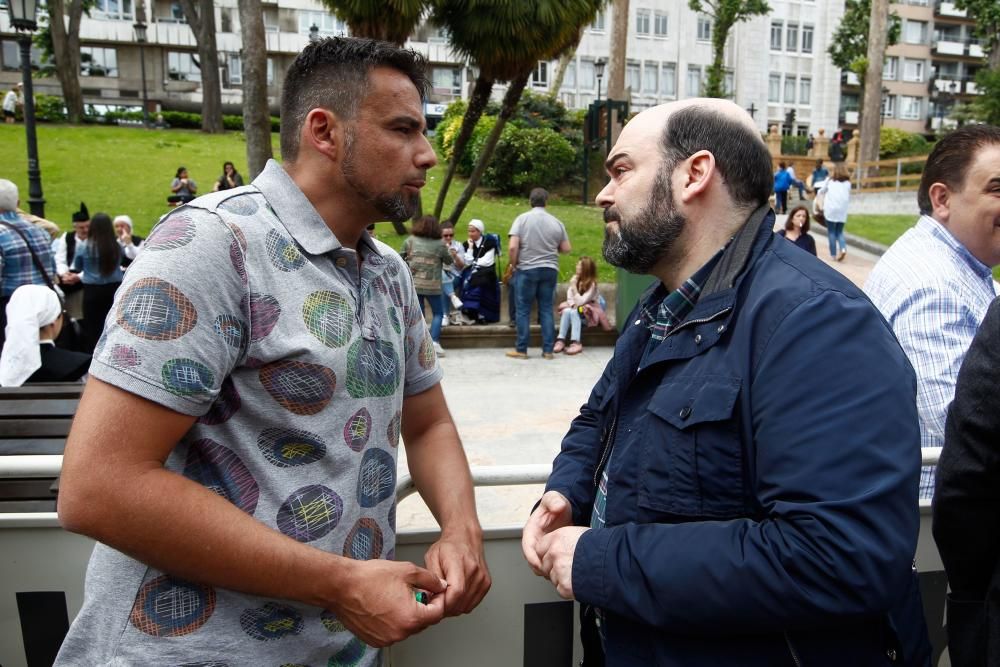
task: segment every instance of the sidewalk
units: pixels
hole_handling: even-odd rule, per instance
[[[847,234],[848,248],[847,254],[843,261],[837,262],[829,256],[829,246],[825,228],[813,222],[809,233],[815,239],[818,258],[844,275],[859,287],[863,287],[864,282],[881,255],[871,251],[878,249],[875,245]],[[777,215],[774,229],[777,231],[784,228],[787,215]],[[848,220],[848,230],[850,224]]]

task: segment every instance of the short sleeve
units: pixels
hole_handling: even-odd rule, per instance
[[[403,307],[405,332],[404,387],[404,396],[414,395],[425,391],[442,380],[443,373],[438,363],[436,352],[409,272],[404,266],[398,275],[407,304]]]
[[[216,214],[193,207],[183,207],[167,215],[152,231],[136,261],[132,263],[119,290],[104,333],[96,349],[90,373],[101,380],[183,414],[200,416],[207,412],[218,395],[225,379],[245,356],[250,336],[249,300],[243,281],[245,251],[237,236]]]

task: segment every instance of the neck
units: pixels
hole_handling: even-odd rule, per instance
[[[316,160],[303,159],[292,163],[287,162],[282,165],[286,172],[304,194],[342,246],[355,249],[366,227],[383,219],[372,205],[360,199],[355,191],[340,177],[335,177],[331,172],[328,163],[320,163]]]
[[[699,213],[695,212],[689,217],[684,229],[671,251],[666,254],[650,273],[660,280],[668,290],[675,290],[703,266],[721,249],[746,221],[749,214],[738,210],[729,209],[725,214],[719,211]]]

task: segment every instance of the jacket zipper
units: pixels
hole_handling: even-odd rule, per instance
[[[710,316],[698,319],[684,321],[668,333],[665,337],[669,337],[681,330],[689,326],[709,322],[727,313],[733,309],[730,306]]]
[[[802,664],[798,654],[793,645],[787,632],[785,632],[784,635],[785,640],[792,659],[796,667],[802,667]]]
[[[603,468],[606,463],[611,450],[611,444],[615,436],[615,432],[617,423],[617,413],[613,419],[610,429],[607,432],[607,436],[605,439],[598,465],[595,469],[593,481],[595,488],[599,485],[599,479]]]

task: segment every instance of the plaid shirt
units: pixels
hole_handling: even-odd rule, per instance
[[[31,254],[20,234],[4,225],[0,225],[0,295],[7,299],[18,287],[28,284],[46,285],[45,280],[34,264]],[[55,264],[51,254],[49,236],[45,231],[26,221],[15,212],[5,211],[0,213],[0,219],[17,227],[29,241],[40,261],[47,268],[51,279],[55,277]]]
[[[947,410],[953,399],[959,369],[975,334],[997,292],[990,268],[977,259],[941,225],[931,217],[923,216],[891,246],[875,266],[865,283],[864,290],[890,324],[917,375],[917,406],[923,448],[943,446]],[[920,498],[931,499],[934,486],[934,466],[926,466],[921,471]]]

